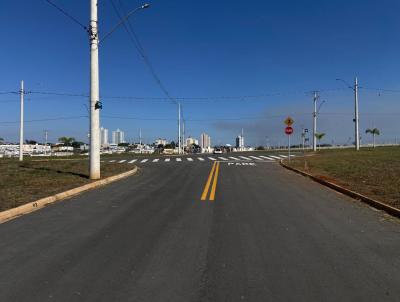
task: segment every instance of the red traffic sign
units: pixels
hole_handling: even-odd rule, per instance
[[[285,128],[285,132],[287,135],[291,135],[293,132],[294,131],[292,127],[289,126]]]

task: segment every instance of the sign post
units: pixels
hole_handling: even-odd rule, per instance
[[[291,145],[290,138],[294,131],[292,127],[291,126],[293,125],[294,121],[291,117],[287,117],[284,122],[285,123],[287,127],[285,129],[285,133],[288,137],[288,149],[289,163],[291,159],[291,152],[290,154],[291,149]]]

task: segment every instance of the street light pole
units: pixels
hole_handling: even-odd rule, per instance
[[[356,76],[355,78],[354,88],[355,98],[355,116],[354,120],[355,124],[355,147],[356,151],[359,151],[360,147],[360,143],[359,126],[359,117],[358,98],[358,80]]]
[[[23,151],[24,131],[24,82],[22,79],[21,83],[20,96],[20,135],[19,154],[19,161],[23,161]]]
[[[178,103],[178,154],[181,154],[181,105],[182,104]]]
[[[317,150],[316,134],[317,132],[317,104],[318,96],[317,91],[314,91],[314,95],[313,99],[314,103],[313,120],[313,151],[316,152]]]
[[[99,94],[99,69],[98,48],[99,44],[98,29],[98,5],[97,0],[90,0],[91,7],[89,35],[90,41],[90,75],[90,179],[95,180],[100,178],[100,117]]]

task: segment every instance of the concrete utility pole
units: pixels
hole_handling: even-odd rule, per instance
[[[355,99],[355,116],[354,120],[355,126],[355,149],[358,151],[360,148],[360,144],[359,125],[359,117],[358,98],[358,80],[356,76],[355,79],[354,87]]]
[[[314,103],[313,120],[313,151],[316,152],[317,150],[317,143],[316,139],[317,127],[317,102],[319,97],[317,91],[314,91],[314,95],[313,99]]]
[[[178,103],[178,154],[181,154],[181,105],[182,104]]]
[[[139,130],[139,151],[141,155],[142,152],[142,136],[141,127]]]
[[[24,82],[22,79],[21,83],[20,96],[20,135],[19,154],[19,161],[23,161],[23,155],[24,129]]]
[[[45,156],[47,154],[46,147],[47,149],[48,137],[48,130],[44,130],[45,138],[45,148],[44,152]]]
[[[183,150],[182,150],[184,155],[185,152],[185,148],[186,144],[185,139],[185,121],[186,120],[182,119],[182,140]]]
[[[97,0],[90,0],[91,7],[89,35],[90,43],[90,120],[90,179],[94,180],[96,179],[100,179],[100,112],[101,104],[99,101],[99,68],[98,49],[99,45],[98,28],[98,7]]]

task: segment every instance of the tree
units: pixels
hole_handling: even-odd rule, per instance
[[[0,143],[1,145],[4,141],[4,140],[1,136],[0,138]]]
[[[320,149],[320,140],[322,140],[322,139],[325,135],[325,133],[315,133],[315,136],[318,142],[318,149]]]
[[[31,144],[36,145],[37,143],[37,141],[33,140],[26,139],[25,142],[27,144]]]
[[[58,141],[66,146],[68,146],[72,145],[72,144],[75,140],[75,138],[71,137],[60,137],[58,140]]]
[[[76,149],[79,149],[81,145],[84,145],[84,143],[79,141],[73,141],[71,144],[72,147]]]
[[[364,132],[367,133],[368,135],[368,133],[372,134],[373,138],[373,148],[375,148],[375,137],[376,135],[380,135],[380,132],[378,128],[374,128],[372,129],[368,129]]]

